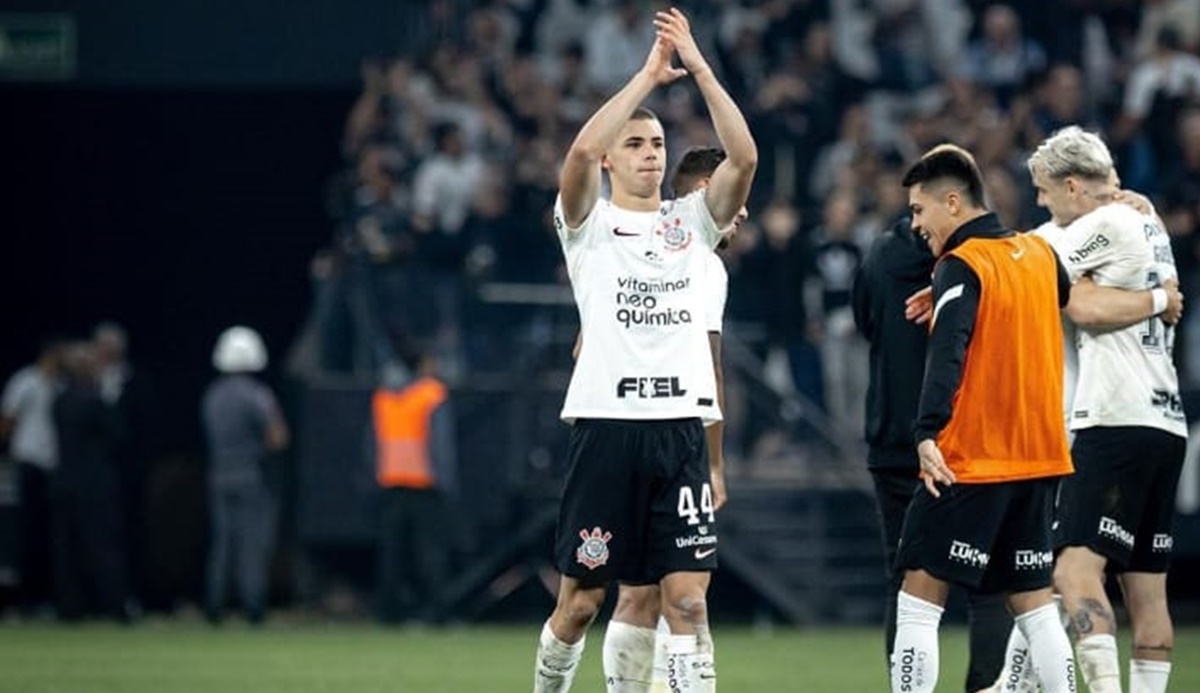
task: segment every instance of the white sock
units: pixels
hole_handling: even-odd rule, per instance
[[[1071,618],[1064,604],[1062,596],[1058,593],[1054,593],[1053,598],[1055,606],[1059,614],[1060,622],[1064,629],[1068,632],[1068,636],[1070,637],[1071,629]]]
[[[669,693],[716,693],[716,674],[712,650],[702,652],[697,635],[666,635],[667,667],[667,683]]]
[[[943,611],[942,607],[900,591],[897,598],[896,630],[891,669],[891,690],[895,693],[932,693],[937,685],[939,662],[938,629]]]
[[[534,693],[566,693],[570,688],[585,645],[586,635],[574,644],[564,643],[554,635],[547,620],[541,632],[535,667]]]
[[[1082,678],[1091,693],[1121,693],[1118,651],[1115,636],[1107,634],[1097,634],[1080,639],[1076,646],[1076,653]]]
[[[653,660],[655,656],[656,632],[652,629],[616,621],[610,621],[607,626],[603,646],[603,665],[608,693],[647,693],[650,689]]]
[[[1003,667],[999,677],[993,686],[994,690],[1004,693],[1035,693],[1038,686],[1036,676],[1032,662],[1029,644],[1020,628],[1014,624],[1006,648]]]
[[[1165,661],[1131,659],[1130,664],[1129,693],[1165,693],[1171,669],[1171,662]]]
[[[654,650],[654,656],[652,668],[652,677],[650,693],[668,693],[667,677],[666,673],[667,667],[666,637],[670,635],[670,630],[665,618],[660,616],[656,633],[656,640]]]
[[[1044,693],[1076,693],[1075,663],[1072,653],[1069,639],[1061,623],[1057,606],[1050,603],[1015,617],[1015,623],[1027,641],[1030,659]],[[1101,693],[1093,688],[1092,693]]]

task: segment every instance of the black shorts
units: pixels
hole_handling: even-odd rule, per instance
[[[1055,490],[1059,477],[986,484],[958,484],[941,488],[941,497],[935,498],[921,485],[906,514],[896,566],[898,570],[922,569],[939,579],[983,592],[1024,592],[1051,586],[1052,548],[1050,524]]]
[[[1073,546],[1086,547],[1107,558],[1117,571],[1164,573],[1169,567],[1173,544],[1172,529],[1176,491],[1186,451],[1186,439],[1159,429],[1147,427],[1096,427],[1077,431],[1071,451],[1076,473],[1063,481],[1055,529],[1055,549]]]
[[[555,548],[556,567],[563,574],[596,584],[618,580],[635,584],[657,583],[665,574],[683,571],[711,571],[717,567],[717,536],[709,465],[703,425],[698,418],[648,421],[579,419],[572,429],[569,445],[569,467],[561,504]]]

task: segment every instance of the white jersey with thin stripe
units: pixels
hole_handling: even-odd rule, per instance
[[[707,335],[710,309],[708,264],[721,235],[704,201],[704,191],[698,191],[677,200],[663,201],[657,211],[639,212],[622,209],[601,198],[579,228],[567,228],[560,198],[555,202],[555,222],[580,316],[582,343],[561,414],[564,421],[586,418],[641,420],[699,417],[706,422],[721,420]]]
[[[1179,395],[1178,378],[1171,358],[1175,331],[1156,316],[1126,328],[1108,331],[1075,330],[1075,345],[1078,352],[1078,375],[1068,423],[1072,431],[1099,426],[1146,426],[1186,437],[1186,424]],[[1124,204],[1109,204],[1081,217],[1059,232],[1046,234],[1074,282],[1088,274],[1098,285],[1138,291],[1159,287],[1166,279],[1178,279],[1168,235],[1156,217],[1144,215]]]
[[[1064,310],[1062,317],[1064,369],[1063,393],[1064,391],[1063,410],[1064,425],[1069,428],[1079,370],[1078,352],[1076,346],[1076,326],[1067,316]],[[1062,232],[1063,228],[1049,221],[1035,229],[1032,233],[1041,237],[1045,240],[1058,252],[1054,245],[1055,237]]]
[[[705,317],[707,332],[723,333],[723,319],[728,293],[728,274],[724,264],[716,252],[711,252],[707,258],[705,288],[708,296]]]

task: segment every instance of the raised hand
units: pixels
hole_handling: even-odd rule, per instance
[[[650,76],[656,84],[661,85],[668,84],[687,74],[687,70],[672,66],[672,59],[675,52],[671,44],[658,35],[653,45],[643,68],[643,72]]]
[[[672,7],[669,11],[657,11],[654,22],[658,38],[667,42],[679,56],[682,63],[694,76],[710,69],[699,49],[691,33],[689,21],[681,11]]]

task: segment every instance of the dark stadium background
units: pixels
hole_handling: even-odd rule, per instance
[[[325,185],[339,163],[339,137],[359,86],[359,64],[364,56],[387,53],[404,44],[416,2],[359,0],[352,5],[328,0],[157,2],[146,0],[8,0],[2,11],[66,12],[74,16],[79,37],[75,78],[51,83],[0,82],[0,163],[4,179],[0,203],[0,291],[4,308],[0,330],[0,373],[8,374],[30,361],[43,337],[84,335],[100,320],[113,319],[129,329],[132,361],[148,375],[161,403],[159,441],[163,454],[200,455],[197,399],[210,374],[209,357],[216,334],[231,323],[253,324],[262,331],[276,365],[283,359],[310,306],[308,267],[313,252],[328,241],[333,230],[324,208]],[[1173,583],[1195,597],[1199,567],[1192,557]]]
[[[352,13],[324,0],[202,3],[116,0],[102,2],[5,2],[7,11],[71,12],[77,20],[77,79],[55,84],[0,83],[0,159],[6,181],[0,215],[5,247],[0,256],[0,292],[7,298],[0,352],[0,372],[9,373],[31,360],[41,339],[49,335],[82,336],[99,320],[114,319],[129,328],[133,361],[148,371],[163,402],[163,443],[167,449],[194,450],[199,443],[195,401],[209,373],[208,360],[215,335],[227,325],[241,321],[260,327],[275,360],[281,360],[309,306],[307,266],[313,252],[333,233],[324,209],[324,186],[338,165],[339,134],[358,87],[358,64],[364,55],[385,52],[403,41],[405,3],[361,2]]]

